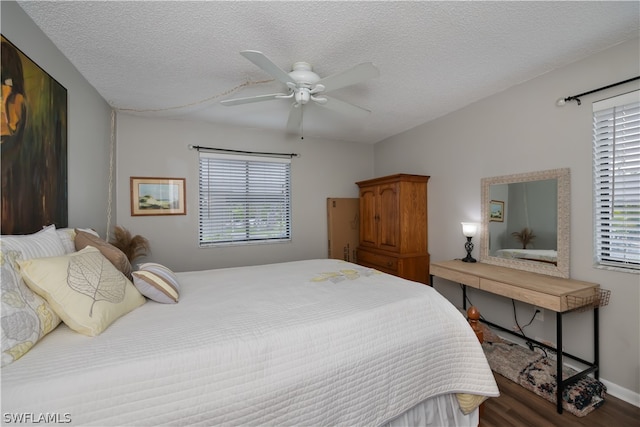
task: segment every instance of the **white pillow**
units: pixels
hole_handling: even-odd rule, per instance
[[[132,273],[133,277],[133,283],[141,294],[154,301],[162,303],[177,303],[179,299],[180,286],[177,277],[169,268],[157,263],[144,263],[139,266],[139,270]]]
[[[89,246],[75,253],[62,256],[33,259],[18,262],[23,279],[31,289],[47,300],[53,309],[71,329],[88,336],[97,336],[117,319],[145,303],[145,299],[125,276],[96,248]]]
[[[74,228],[60,228],[56,230],[67,255],[76,251],[75,242],[76,232]],[[78,229],[87,232],[99,237],[98,233],[91,229]]]
[[[21,252],[24,259],[38,258],[43,257],[64,255],[66,252],[53,224],[44,228],[36,233],[28,235],[7,235],[1,236],[2,246],[3,250],[16,250]]]
[[[43,257],[60,255],[64,253],[64,249],[55,231],[55,226],[49,226],[39,232],[29,235],[0,236],[0,281],[2,290],[1,309],[1,366],[5,366],[21,357],[35,345],[39,340],[56,327],[60,323],[60,319],[46,301],[27,287],[17,270],[17,261],[37,257]]]
[[[75,252],[75,246],[74,241],[75,237],[75,233],[74,229],[70,228],[64,228],[62,229],[56,229],[56,231],[67,254]]]

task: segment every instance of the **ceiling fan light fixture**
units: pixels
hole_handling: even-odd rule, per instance
[[[307,85],[310,87],[312,86],[320,80],[320,78],[317,74],[312,71],[312,67],[309,63],[305,62],[297,62],[292,65],[292,70],[288,75],[299,85]]]
[[[310,92],[309,89],[305,88],[301,88],[295,92],[295,99],[297,103],[302,104],[306,104],[311,98]]]

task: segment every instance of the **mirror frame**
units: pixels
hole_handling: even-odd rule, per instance
[[[479,258],[480,262],[564,278],[569,278],[570,272],[569,264],[570,258],[570,168],[563,168],[543,171],[486,178],[481,178],[482,196],[482,205],[481,209],[482,219],[480,254]],[[488,234],[489,230],[490,200],[490,185],[537,181],[550,179],[557,179],[558,190],[557,195],[557,250],[558,254],[557,265],[547,263],[503,258],[490,256]]]

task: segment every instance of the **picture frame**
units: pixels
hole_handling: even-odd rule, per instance
[[[172,215],[186,215],[186,182],[185,178],[143,177],[130,177],[131,199],[131,216]]]
[[[492,200],[490,201],[489,220],[492,222],[504,222],[504,201]]]

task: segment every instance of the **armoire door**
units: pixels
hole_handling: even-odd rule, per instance
[[[372,247],[376,247],[378,243],[377,232],[378,221],[377,220],[377,201],[376,186],[366,187],[360,189],[360,245]]]
[[[378,248],[391,251],[399,251],[399,207],[399,187],[397,183],[391,183],[378,186],[378,198],[377,202],[378,222]]]

